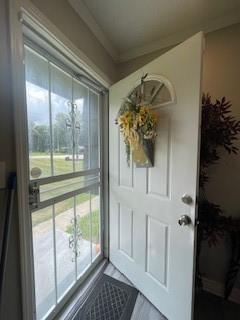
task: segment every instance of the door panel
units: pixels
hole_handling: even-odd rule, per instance
[[[89,87],[81,82],[69,67],[57,64],[57,60],[44,52],[39,47],[32,44],[35,49],[25,46],[26,86],[30,168],[29,177],[29,202],[32,219],[32,226],[36,313],[33,318],[39,320],[53,318],[56,311],[66,303],[67,295],[74,291],[83,280],[103,257],[101,245],[102,241],[101,222],[101,210],[100,189],[101,185],[100,142],[100,92]]]
[[[167,285],[167,278],[168,256],[168,240],[169,242],[168,235],[169,231],[167,225],[152,217],[147,215],[146,218],[147,219],[146,224],[146,264],[145,268],[146,272],[162,285],[166,287]],[[157,254],[161,251],[161,255]]]
[[[157,135],[158,135],[158,139],[156,139],[155,150],[161,150],[161,152],[156,152],[154,162],[154,167],[148,169],[146,173],[147,175],[147,185],[146,183],[147,188],[146,193],[150,196],[156,196],[160,197],[169,198],[170,196],[170,191],[169,186],[170,188],[169,179],[170,173],[169,171],[171,143],[170,136],[171,132],[170,131],[170,119],[169,115],[165,113],[158,110],[159,123]]]
[[[75,242],[74,221],[74,198],[70,198],[54,205],[54,227],[55,235],[56,265],[57,289],[57,299],[60,300],[61,298],[75,282]],[[70,244],[72,240],[73,245]],[[71,232],[68,231],[72,228]]]
[[[78,246],[76,249],[80,254],[79,253],[79,258],[77,260],[77,275],[78,277],[82,275],[86,269],[91,263],[91,241],[90,237],[91,223],[90,199],[90,193],[88,192],[85,196],[85,201],[84,205],[81,205],[81,199],[82,195],[76,196],[76,217],[77,227],[76,231],[77,231],[76,237],[79,237]]]
[[[133,215],[133,211],[130,209],[124,206],[119,204],[119,250],[123,251],[128,257],[132,258],[133,250],[132,245],[133,247],[132,235]]]
[[[52,172],[51,165],[51,158],[49,153],[50,137],[50,123],[49,100],[49,92],[48,61],[36,53],[29,49],[25,51],[25,59],[26,93],[28,120],[28,131],[29,153],[29,164],[30,178],[34,179],[34,173],[33,168],[38,167],[41,171],[41,176],[44,177],[50,176]],[[44,154],[44,161],[38,158]]]
[[[51,112],[52,122],[53,156],[53,174],[56,175],[66,173],[73,172],[74,168],[74,161],[70,161],[66,162],[66,158],[73,159],[72,137],[72,133],[71,104],[69,103],[72,99],[72,81],[71,77],[57,67],[50,63],[51,95]]]
[[[55,305],[56,296],[55,283],[55,275],[54,252],[54,239],[53,206],[50,206],[43,209],[36,211],[32,213],[32,221],[33,245],[34,267],[35,288],[36,304],[36,311],[39,319],[42,319]],[[44,216],[44,228],[41,227],[41,222],[43,219]],[[41,276],[44,274],[44,277]]]
[[[89,103],[90,107],[89,114],[89,121],[90,131],[89,135],[90,139],[90,151],[89,164],[90,164],[89,168],[95,168],[99,167],[99,138],[99,128],[98,124],[99,118],[99,97],[94,92],[90,90],[89,93]]]
[[[132,189],[134,186],[134,169],[132,161],[130,161],[130,163],[129,167],[126,161],[125,148],[124,142],[120,135],[120,133],[119,131],[118,138],[118,160],[119,158],[118,165],[118,180],[119,186],[120,186]]]
[[[110,92],[110,116],[109,121],[110,135],[109,139],[110,143],[110,260],[120,271],[124,273],[143,294],[170,320],[190,320],[192,315],[194,276],[194,262],[196,199],[198,168],[198,158],[201,80],[202,47],[203,35],[200,33],[191,38],[111,87]],[[169,83],[173,86],[168,92],[164,91],[163,104],[155,109],[159,116],[158,134],[155,146],[155,163],[153,168],[137,168],[132,164],[128,167],[126,159],[124,142],[118,128],[115,124],[115,120],[122,101],[139,82],[139,79],[147,72],[149,79],[155,78],[159,75],[166,77],[166,89]],[[190,216],[193,223],[184,227],[179,227],[178,220],[182,213]],[[187,192],[193,199],[192,205],[186,205],[181,200],[181,196]],[[175,96],[168,99],[173,103],[166,103],[167,97],[175,91]]]
[[[96,258],[101,252],[100,243],[101,227],[100,206],[100,196],[99,187],[94,187],[90,194],[91,198],[91,203],[90,201],[91,207],[91,233],[92,253],[92,260],[93,262]]]
[[[75,141],[76,145],[75,156],[75,171],[89,169],[89,131],[89,91],[87,87],[75,80],[74,79],[73,88],[73,99],[76,106],[76,124]]]

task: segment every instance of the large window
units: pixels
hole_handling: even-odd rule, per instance
[[[58,306],[69,291],[80,282],[85,273],[97,259],[101,257],[101,209],[100,158],[100,98],[99,93],[83,83],[72,74],[52,61],[48,56],[38,52],[28,46],[25,46],[25,65],[29,153],[29,174],[32,226],[35,287],[36,319],[45,319]]]

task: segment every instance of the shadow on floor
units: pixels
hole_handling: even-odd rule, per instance
[[[194,320],[239,320],[240,318],[240,305],[227,301],[224,300],[224,299],[209,293],[206,292],[196,293],[195,304],[195,311]]]

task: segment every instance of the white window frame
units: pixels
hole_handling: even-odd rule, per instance
[[[27,23],[31,28],[44,36],[52,44],[62,52],[65,56],[70,58],[75,64],[79,66],[106,88],[109,88],[112,82],[83,52],[73,45],[65,35],[61,32],[28,0],[9,0],[9,22],[10,40],[12,79],[12,92],[14,109],[15,131],[16,156],[17,160],[17,169],[18,207],[20,238],[22,297],[23,320],[31,320],[35,319],[34,271],[33,260],[32,239],[31,234],[32,230],[29,206],[28,191],[29,183],[28,170],[25,159],[28,159],[28,149],[27,138],[25,134],[27,131],[27,113],[25,91],[24,49],[24,41],[23,22]],[[108,197],[107,193],[108,189],[108,158],[106,157],[103,163],[104,167],[102,176],[104,177],[103,192],[103,196],[105,204],[104,212],[105,218],[105,223],[103,227],[105,235],[103,250],[105,257],[108,253],[108,238],[107,234],[108,218]],[[105,142],[108,142],[108,136],[107,125],[102,135]],[[103,157],[107,155],[108,149],[107,143],[103,145]],[[103,104],[107,110],[108,99],[105,95]],[[106,113],[106,118],[104,122],[107,123],[107,112]]]

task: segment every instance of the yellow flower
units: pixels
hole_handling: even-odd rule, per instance
[[[151,110],[149,106],[141,106],[138,111],[126,111],[119,116],[117,120],[118,125],[120,126],[120,130],[123,135],[125,143],[129,145],[133,150],[139,148],[140,138],[142,135],[146,139],[154,139],[156,136],[156,128],[158,116],[155,112]]]
[[[132,122],[132,118],[133,118],[132,114],[128,111],[124,112],[121,116],[119,116],[118,120],[118,124],[123,127],[125,127],[131,124]]]

